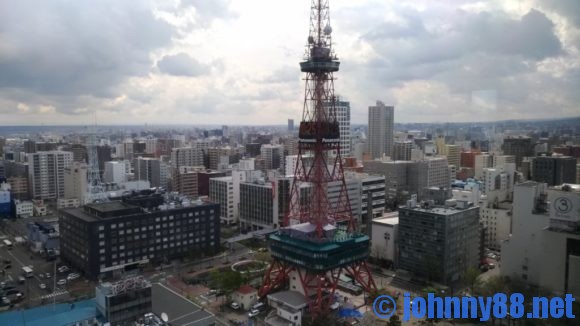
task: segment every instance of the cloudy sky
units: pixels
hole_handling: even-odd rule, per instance
[[[99,124],[284,124],[287,118],[299,118],[302,109],[303,85],[298,64],[303,54],[308,32],[309,0],[0,0],[0,125],[77,124],[91,123],[96,115]],[[396,106],[396,122],[480,121],[580,116],[580,0],[420,0],[364,1],[330,0],[335,49],[342,63],[335,84],[337,93],[351,101],[353,123],[366,123],[368,106],[379,100]]]

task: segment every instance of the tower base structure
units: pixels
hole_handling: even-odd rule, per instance
[[[369,293],[376,290],[376,286],[366,262],[368,256],[370,239],[367,235],[348,232],[328,224],[324,228],[324,238],[317,238],[316,225],[309,223],[302,223],[283,228],[276,233],[270,235],[268,241],[273,261],[265,274],[263,284],[258,294],[262,298],[275,291],[287,289],[300,292],[307,298],[309,310],[314,318],[320,312],[327,311],[330,305],[334,303],[336,290],[341,274],[347,275],[360,285],[365,292]]]

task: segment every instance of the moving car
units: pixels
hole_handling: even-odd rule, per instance
[[[39,288],[44,290],[45,289],[47,288],[46,284],[42,283],[40,283],[39,286]]]
[[[66,285],[67,281],[66,279],[61,279],[57,281],[57,285],[62,286]]]

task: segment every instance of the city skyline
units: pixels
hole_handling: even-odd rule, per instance
[[[307,17],[302,3],[289,1],[278,3],[215,1],[207,2],[191,0],[157,3],[80,2],[64,7],[49,3],[35,3],[31,1],[8,1],[12,10],[0,12],[0,71],[0,125],[88,125],[96,119],[102,125],[131,124],[214,124],[261,125],[282,124],[289,118],[300,120],[302,83],[298,66],[305,43]],[[336,92],[351,103],[352,125],[365,124],[368,107],[379,100],[395,107],[395,122],[428,122],[449,121],[489,121],[513,119],[538,119],[578,115],[578,96],[575,91],[579,80],[580,20],[572,2],[508,1],[499,2],[447,1],[436,4],[424,1],[396,2],[361,1],[354,4],[339,0],[333,2],[332,26],[336,32],[336,49],[343,66]],[[284,15],[264,14],[284,11]]]

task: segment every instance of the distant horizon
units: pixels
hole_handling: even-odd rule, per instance
[[[287,127],[287,123],[271,124],[183,124],[163,123],[153,124],[149,123],[137,124],[96,124],[97,127],[121,127],[125,126],[132,127],[214,127],[230,126],[237,127]],[[484,124],[510,122],[528,122],[551,121],[580,119],[580,115],[574,115],[576,116],[546,118],[524,119],[510,119],[487,121],[444,121],[422,122],[393,122],[396,124],[415,124],[419,125],[440,124]],[[13,127],[88,127],[95,126],[94,124],[43,124],[39,125],[15,124],[6,125],[0,124],[0,128]],[[351,126],[364,126],[368,123],[355,123],[351,122]],[[295,126],[295,130],[298,126],[299,120],[294,120]]]

